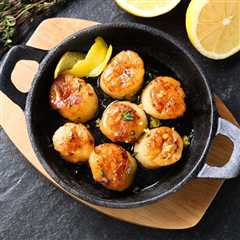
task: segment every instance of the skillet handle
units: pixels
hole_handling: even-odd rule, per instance
[[[198,174],[197,177],[202,178],[226,179],[233,178],[238,176],[240,172],[240,129],[236,126],[230,122],[222,118],[218,118],[218,126],[217,130],[216,135],[220,134],[225,136],[229,138],[232,141],[233,145],[233,151],[231,156],[229,160],[225,165],[221,167],[217,167],[211,166],[206,163],[205,163],[203,167]]]
[[[45,55],[46,55],[47,51],[45,50],[35,48],[23,45],[17,45],[9,50],[4,59],[1,65],[0,72],[0,90],[10,98],[10,99],[24,110],[26,101],[27,93],[23,93],[18,90],[14,85],[11,80],[11,75],[14,68],[16,64],[19,60],[36,60],[39,64]],[[20,77],[24,78],[24,75]]]

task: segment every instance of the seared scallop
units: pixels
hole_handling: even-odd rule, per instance
[[[181,136],[173,128],[165,127],[160,127],[158,128],[152,129],[146,132],[139,141],[135,144],[134,149],[136,159],[146,168],[151,169],[160,168],[158,167],[167,166],[173,164],[181,158],[183,149],[183,142]]]
[[[58,110],[61,115],[66,118],[70,120],[75,122],[79,122],[83,123],[93,118],[98,108],[98,99],[96,94],[92,86],[84,81],[84,80],[69,74],[62,74],[55,79],[51,87],[50,94],[50,103],[53,109]]]
[[[134,178],[135,174],[137,168],[136,161],[130,154],[130,153],[120,146],[113,144],[103,144],[96,147],[90,156],[89,162],[92,173],[94,180],[104,186],[108,189],[118,191],[122,191],[128,188],[131,184]]]
[[[135,52],[128,50],[126,51],[122,51],[116,55],[105,69],[100,78],[100,86],[104,92],[113,98],[120,99],[128,99],[134,95],[135,95],[137,91],[141,88],[144,78],[144,65],[143,61],[139,55]]]
[[[161,119],[174,119],[179,117],[183,115],[186,109],[186,105],[184,100],[185,94],[181,86],[180,82],[170,77],[164,77],[160,76],[150,82],[144,90],[142,96],[142,103],[144,111],[150,115],[156,118]]]
[[[100,129],[104,135],[114,142],[119,142],[132,143],[136,141],[147,127],[147,118],[144,112],[140,107],[133,103],[126,101],[118,101],[110,104],[103,113],[102,118],[100,122]]]
[[[88,130],[83,124],[67,123],[57,129],[53,136],[53,145],[55,150],[59,152],[63,159],[64,159],[69,162],[74,163],[79,163],[83,162],[88,161],[91,152],[93,151],[94,147],[94,139],[91,134]]]

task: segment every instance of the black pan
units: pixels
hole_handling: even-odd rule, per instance
[[[52,178],[67,192],[82,200],[98,205],[115,208],[125,208],[138,207],[158,200],[175,191],[192,178],[220,178],[224,179],[236,177],[239,173],[240,167],[240,130],[234,125],[218,116],[214,106],[212,93],[203,72],[191,55],[172,37],[162,32],[143,25],[133,24],[105,24],[95,26],[74,34],[66,39],[54,49],[47,51],[26,46],[16,46],[9,51],[1,67],[0,76],[0,86],[2,91],[25,111],[28,130],[33,148],[39,160]],[[121,50],[128,49],[134,50],[140,54],[144,61],[148,72],[155,71],[160,75],[170,75],[180,80],[186,93],[187,99],[187,112],[181,119],[169,121],[162,121],[163,125],[173,126],[182,135],[189,135],[193,129],[193,136],[190,146],[186,147],[181,160],[177,164],[157,170],[146,170],[139,165],[136,178],[131,188],[121,193],[110,191],[93,182],[87,165],[72,165],[62,160],[52,146],[51,138],[55,130],[66,121],[56,112],[50,109],[48,98],[49,90],[53,79],[54,69],[61,56],[67,51],[87,51],[97,36],[103,37],[107,42],[113,44],[114,54]],[[20,93],[10,81],[12,71],[17,61],[22,59],[35,60],[39,62],[39,68],[34,78],[31,89],[28,94]],[[226,135],[233,143],[234,147],[230,160],[222,167],[209,166],[206,162],[206,156],[211,142],[216,134]],[[99,88],[97,78],[87,80],[94,86],[100,99],[101,105],[97,118],[112,99],[103,94]],[[95,126],[95,119],[89,123],[97,144],[108,141]],[[145,75],[145,82],[149,81],[149,75]],[[126,149],[131,150],[131,146],[125,145]]]

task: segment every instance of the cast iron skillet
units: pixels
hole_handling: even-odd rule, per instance
[[[1,67],[0,76],[1,90],[25,111],[28,130],[32,145],[39,160],[52,178],[67,192],[79,199],[98,205],[115,208],[125,208],[138,207],[158,200],[170,193],[174,192],[193,177],[204,178],[233,178],[239,174],[240,166],[240,130],[229,122],[217,116],[211,91],[204,75],[201,69],[189,53],[184,50],[178,42],[170,36],[162,32],[143,25],[133,24],[117,24],[98,25],[76,33],[66,39],[54,49],[47,51],[26,46],[16,46],[9,51]],[[63,161],[53,149],[51,142],[51,138],[55,130],[66,121],[56,112],[50,109],[48,97],[55,67],[61,56],[67,51],[87,51],[97,36],[103,37],[107,42],[112,44],[115,50],[114,54],[123,49],[129,49],[137,51],[144,60],[147,69],[159,69],[159,74],[173,76],[180,80],[187,95],[187,112],[183,118],[171,121],[163,121],[162,125],[174,126],[182,135],[190,133],[192,128],[194,132],[190,147],[184,150],[183,157],[177,164],[155,171],[145,170],[139,165],[134,185],[130,189],[121,193],[112,192],[94,183],[87,166],[74,166]],[[39,68],[34,78],[31,89],[28,94],[20,93],[11,82],[11,73],[17,61],[23,59],[36,60],[39,64]],[[230,160],[222,167],[209,166],[206,162],[206,155],[212,139],[218,134],[226,135],[233,143],[234,147]],[[106,105],[113,100],[103,94],[97,85],[97,79],[89,80],[97,91],[101,103],[98,118]],[[108,140],[102,136],[94,125],[95,121],[90,121],[90,128],[96,139],[97,144]]]

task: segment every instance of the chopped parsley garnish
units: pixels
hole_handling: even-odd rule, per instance
[[[184,146],[186,146],[190,145],[190,137],[185,135],[183,138],[183,142]]]
[[[160,126],[161,124],[160,120],[152,117],[150,117],[150,128],[156,128]]]
[[[103,170],[101,170],[100,173],[101,177],[104,177],[105,175]]]
[[[125,111],[127,112],[123,112],[122,117],[123,120],[126,121],[130,121],[134,120],[134,116],[132,112],[130,111]]]
[[[193,137],[193,129],[189,135],[187,135],[183,136],[183,143],[185,147],[191,144],[191,141]]]
[[[151,129],[146,128],[148,129],[144,129],[144,133],[146,134],[146,137],[149,137],[151,133],[150,130]]]
[[[100,125],[100,121],[102,121],[98,118],[95,123],[97,124],[95,124],[97,128],[98,127],[99,129]]]

